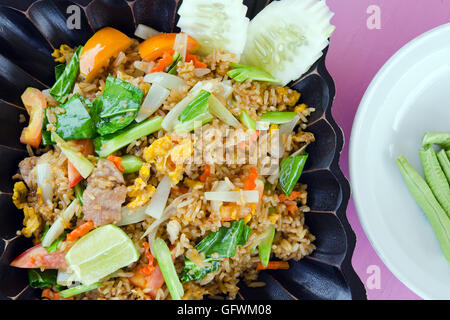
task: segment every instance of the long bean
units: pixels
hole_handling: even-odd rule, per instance
[[[445,150],[442,149],[441,151],[437,153],[437,157],[446,177],[448,182],[450,183],[450,160],[445,151]]]
[[[424,136],[422,142],[422,146],[426,147],[433,144],[441,146],[445,149],[450,149],[450,133],[442,132],[426,132]]]
[[[434,196],[430,188],[421,176],[407,161],[402,155],[396,161],[402,175],[410,191],[419,205],[427,216],[440,244],[442,252],[448,261],[450,261],[450,220]]]
[[[450,218],[450,188],[444,173],[441,168],[434,150],[432,146],[428,146],[420,150],[419,152],[422,163],[425,179],[439,203]]]

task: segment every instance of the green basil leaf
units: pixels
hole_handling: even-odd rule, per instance
[[[79,73],[79,64],[80,54],[83,48],[81,45],[75,51],[69,63],[65,66],[64,70],[57,79],[55,83],[52,87],[49,92],[56,100],[62,103],[66,101],[68,96],[71,92]],[[62,67],[58,67],[58,72],[62,69]]]
[[[94,100],[92,109],[91,110],[96,123],[97,131],[101,136],[113,133],[128,126],[136,117],[139,111],[144,93],[142,90],[125,81],[109,76],[107,77],[103,95]]]
[[[291,156],[286,158],[281,162],[280,169],[280,175],[279,179],[280,187],[284,194],[289,197],[301,175],[305,164],[308,157],[307,153],[306,155],[296,156]]]
[[[28,269],[28,275],[30,287],[35,288],[40,288],[57,286],[57,270],[50,270],[50,269],[43,271],[38,270],[40,269]]]
[[[183,123],[194,119],[209,112],[209,98],[211,93],[205,90],[201,90],[199,94],[192,100],[180,114],[178,117],[178,120]]]
[[[58,114],[54,112],[57,120],[56,127],[56,132],[63,140],[75,140],[95,138],[97,136],[94,122],[89,112],[85,103],[86,99],[76,94],[75,94],[64,104],[54,108],[63,108],[66,112]]]
[[[204,268],[201,268],[196,265],[189,259],[185,259],[185,264],[181,273],[180,278],[182,282],[186,282],[203,279],[208,273],[215,272],[219,269],[220,264],[221,260],[213,258],[206,258],[204,261],[206,265]]]

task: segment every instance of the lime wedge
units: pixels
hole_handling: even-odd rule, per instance
[[[71,269],[84,285],[90,285],[98,281],[119,269],[128,265],[138,260],[139,255],[134,244],[124,231],[113,225],[105,225],[90,232],[78,240],[72,248],[68,252],[66,256],[66,260]]]

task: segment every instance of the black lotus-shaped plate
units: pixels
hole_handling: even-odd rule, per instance
[[[30,240],[15,235],[16,230],[21,228],[23,216],[13,205],[11,200],[12,182],[11,177],[16,173],[18,162],[26,156],[25,148],[18,142],[23,125],[19,121],[19,114],[26,114],[19,97],[26,87],[30,86],[42,89],[49,88],[54,80],[53,69],[55,63],[50,55],[53,49],[65,44],[73,46],[82,44],[97,30],[105,26],[112,26],[131,36],[137,24],[142,23],[165,32],[174,32],[177,18],[176,11],[182,1],[176,0],[77,0],[73,1],[41,0],[0,0],[0,94],[0,174],[0,299],[29,299],[37,297],[37,292],[29,287],[25,270],[9,267],[11,260],[31,245]],[[303,102],[317,109],[310,120],[308,130],[315,134],[318,141],[309,147],[309,162],[300,181],[309,185],[309,203],[311,210],[306,216],[306,223],[317,238],[316,242],[317,250],[310,256],[298,262],[291,262],[291,268],[287,270],[261,272],[260,279],[268,284],[262,288],[249,288],[242,286],[239,297],[243,299],[366,299],[363,285],[351,266],[351,259],[356,240],[345,214],[350,192],[349,184],[338,166],[339,157],[343,146],[343,134],[332,118],[331,109],[335,93],[335,86],[325,67],[325,55],[305,76],[291,85],[301,92]],[[79,5],[80,29],[70,30],[65,21],[74,9],[67,9],[72,5]],[[250,19],[271,1],[245,0]]]

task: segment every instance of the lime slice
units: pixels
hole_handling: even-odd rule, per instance
[[[113,225],[105,225],[90,232],[78,240],[72,248],[68,252],[66,256],[66,261],[72,270],[84,285],[89,285],[94,283],[114,272],[119,269],[128,265],[138,260],[139,255],[131,239],[119,228]]]

